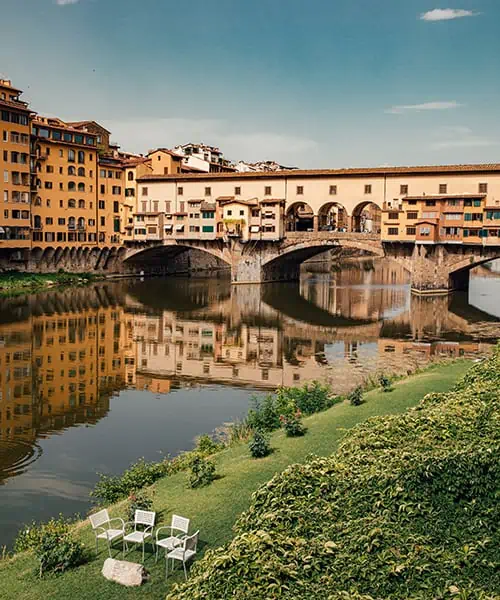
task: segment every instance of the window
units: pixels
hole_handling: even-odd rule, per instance
[[[83,164],[85,161],[85,155],[84,151],[78,151],[78,163]]]
[[[400,185],[400,195],[404,195],[407,196],[408,194],[408,185],[404,184]]]
[[[100,218],[100,226],[104,227],[105,225],[105,218],[106,217],[102,216]]]
[[[50,182],[46,181],[44,185],[45,189],[52,189],[53,187],[52,182]]]
[[[76,175],[76,168],[73,166],[69,166],[68,169],[68,175],[72,176],[75,175]]]
[[[486,183],[479,183],[479,193],[483,194],[487,194],[488,190],[488,184]]]
[[[265,190],[264,193],[267,197],[268,196],[272,194],[272,190],[271,186],[265,186]]]
[[[417,212],[412,211],[407,213],[407,219],[410,220],[414,220],[418,218],[418,212]]]
[[[112,189],[112,194],[115,195],[120,195],[121,193],[121,186],[113,186]]]
[[[426,212],[424,211],[422,215],[423,218],[428,219],[434,219],[438,218],[438,213],[434,211],[435,212]]]
[[[211,187],[205,187],[205,196],[211,196]]]
[[[205,219],[211,219],[215,218],[215,212],[213,211],[203,211],[202,214],[202,218]],[[230,215],[232,211],[228,211],[228,215]]]
[[[434,200],[426,200],[425,205],[429,207],[437,206],[436,205],[436,201]]]
[[[427,226],[421,226],[419,229],[419,234],[422,236],[430,236],[431,230],[431,228]]]
[[[388,235],[398,235],[399,231],[400,230],[396,227],[389,227],[388,230]]]
[[[84,192],[85,190],[85,184],[83,183],[78,183],[78,191],[80,192]]]
[[[462,220],[462,213],[447,213],[445,216],[446,220]]]
[[[234,188],[234,192],[235,196],[241,195],[241,187],[238,186]]]
[[[303,195],[304,191],[304,187],[302,186],[297,186],[297,192],[296,190],[297,195]]]
[[[76,208],[76,200],[74,199],[69,199],[68,202],[68,208]]]
[[[78,208],[81,209],[85,209],[85,200],[81,199],[79,199],[78,202]]]
[[[210,225],[203,225],[202,228],[202,232],[205,233],[210,233],[214,232],[214,226]]]
[[[119,211],[119,203],[118,201],[114,201],[113,204],[113,212],[118,213]]]
[[[183,194],[183,187],[178,187],[178,195],[182,196]]]
[[[475,199],[473,202],[473,206],[476,207],[481,207],[481,200],[479,199]]]
[[[388,214],[388,218],[391,220],[397,220],[399,217],[399,213],[397,212],[391,212]]]
[[[85,168],[83,167],[79,167],[78,170],[78,176],[85,177]]]
[[[99,210],[104,210],[105,208],[105,201],[101,200],[99,200],[98,205]]]
[[[329,194],[332,195],[337,195],[337,186],[335,185],[330,185],[329,188]]]
[[[45,221],[46,225],[52,225],[53,223],[53,218],[51,217],[46,217]]]
[[[67,223],[66,222],[65,218],[58,218],[58,225],[63,226]]]
[[[372,185],[369,184],[364,186],[364,193],[367,194],[371,194],[372,192]]]
[[[232,216],[232,210],[230,209],[227,210],[227,215],[230,216]]]
[[[148,194],[148,187],[143,186],[142,189],[141,194],[142,192],[142,196],[147,196]]]
[[[416,228],[412,226],[410,226],[406,228],[406,234],[409,235],[415,235],[416,233]]]
[[[75,162],[75,151],[71,149],[69,149],[68,152],[68,161],[71,162]]]
[[[447,184],[440,184],[439,187],[439,193],[442,194],[447,194]]]

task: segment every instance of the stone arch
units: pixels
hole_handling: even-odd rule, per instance
[[[382,213],[381,208],[377,203],[370,200],[366,200],[357,204],[352,213],[352,231],[354,232],[379,234],[381,230],[381,217]]]
[[[384,251],[380,245],[366,240],[359,240],[347,239],[343,240],[335,239],[317,239],[313,243],[306,241],[288,246],[277,256],[272,257],[261,262],[262,277],[262,281],[287,281],[299,279],[300,275],[300,265],[305,261],[328,250],[341,247],[355,249],[366,252],[378,257],[386,256]]]
[[[55,252],[53,259],[53,263],[56,268],[61,258],[64,249],[60,246],[58,246]]]
[[[299,201],[293,203],[286,209],[285,220],[286,231],[311,231],[314,227],[314,212],[310,205],[304,201],[305,202]]]
[[[474,268],[495,260],[500,259],[500,251],[496,249],[496,256],[494,251],[492,251],[492,255],[488,257],[480,256],[477,257],[471,256],[464,258],[451,265],[448,272],[449,288],[453,290],[467,290],[469,285],[470,273]]]
[[[40,247],[36,247],[31,249],[31,254],[30,259],[33,261],[39,262],[43,254],[43,249]]]
[[[336,201],[330,201],[323,204],[318,211],[318,229],[322,231],[349,231],[349,215],[344,205]]]

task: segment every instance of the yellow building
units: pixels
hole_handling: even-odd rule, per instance
[[[30,110],[27,103],[20,100],[21,91],[13,86],[9,80],[0,79],[0,195],[2,203],[2,209],[0,213],[0,248],[28,248],[30,244],[30,146]]]

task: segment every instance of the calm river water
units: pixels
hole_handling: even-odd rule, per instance
[[[469,295],[429,298],[411,297],[406,274],[391,263],[364,260],[347,263],[341,268],[325,263],[311,263],[299,283],[232,287],[224,280],[176,279],[130,280],[0,301],[0,545],[10,545],[20,525],[35,519],[46,519],[58,514],[85,513],[89,508],[89,493],[97,478],[96,473],[119,473],[140,456],[151,460],[192,448],[196,436],[245,415],[251,394],[281,385],[296,385],[311,379],[328,380],[336,391],[343,392],[372,372],[403,370],[438,356],[476,355],[488,350],[496,339],[500,308],[500,276],[483,268],[475,273]]]

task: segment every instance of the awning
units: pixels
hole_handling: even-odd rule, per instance
[[[176,231],[180,231],[178,232],[184,231],[184,225],[177,225],[175,229]]]
[[[173,227],[173,225],[172,224],[169,224],[165,225],[165,230],[167,231],[171,231]]]
[[[260,227],[257,225],[252,225],[250,228],[250,232],[253,233],[258,233],[260,231]]]

